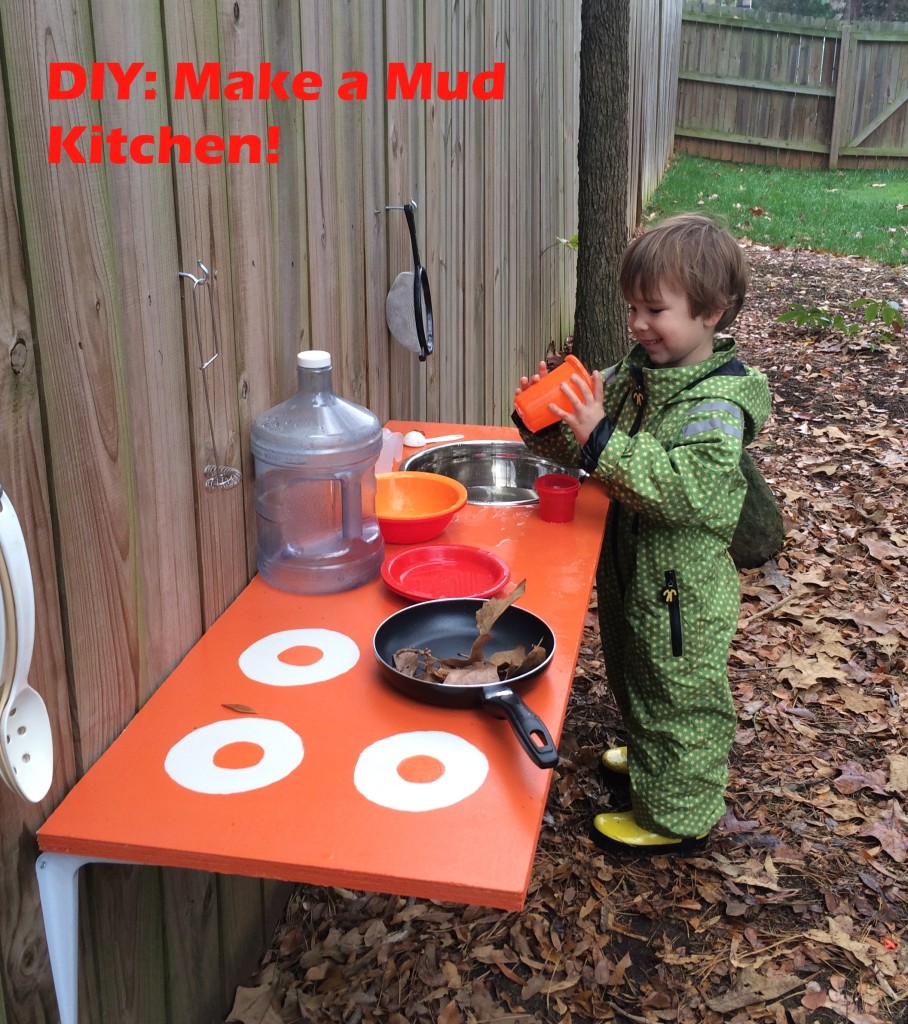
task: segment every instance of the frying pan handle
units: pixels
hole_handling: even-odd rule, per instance
[[[507,716],[522,746],[537,766],[541,768],[554,768],[559,760],[557,749],[547,728],[540,718],[532,711],[510,687],[487,686],[482,689],[482,704],[502,709]]]

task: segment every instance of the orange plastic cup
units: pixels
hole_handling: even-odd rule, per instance
[[[563,363],[543,376],[540,380],[515,396],[515,406],[523,422],[528,429],[534,432],[558,421],[558,417],[549,410],[549,404],[554,404],[565,412],[570,412],[571,408],[565,408],[564,404],[566,400],[561,388],[562,383],[567,383],[580,398],[580,393],[571,380],[572,375],[577,374],[592,388],[592,377],[575,356],[568,355]]]

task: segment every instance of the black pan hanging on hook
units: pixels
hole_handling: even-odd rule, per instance
[[[426,271],[421,262],[415,228],[415,202],[411,201],[401,207],[386,207],[386,209],[402,209],[406,215],[414,264],[414,272],[402,272],[395,280],[386,299],[386,320],[391,333],[399,343],[410,350],[418,353],[420,362],[433,352],[434,342],[434,321],[430,288]]]

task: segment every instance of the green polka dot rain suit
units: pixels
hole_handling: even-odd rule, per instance
[[[605,415],[613,427],[592,474],[606,485],[612,501],[597,576],[598,612],[607,676],[626,726],[633,810],[638,824],[663,835],[696,836],[706,832],[723,814],[728,758],[737,722],[727,677],[728,651],[737,626],[740,600],[739,577],[728,553],[747,487],[739,466],[742,446],[750,442],[768,417],[771,405],[766,376],[736,360],[733,339],[716,338],[712,358],[692,366],[654,369],[639,345],[617,365],[603,372]],[[580,465],[580,449],[567,425],[560,424],[534,435],[521,431],[529,448],[567,465]]]

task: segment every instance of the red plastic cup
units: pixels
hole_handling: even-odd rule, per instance
[[[563,363],[543,376],[540,380],[515,396],[515,406],[523,422],[528,429],[534,432],[557,421],[558,417],[549,410],[548,406],[553,403],[565,412],[570,412],[571,408],[565,408],[566,399],[561,389],[562,383],[567,383],[580,398],[580,393],[571,380],[572,375],[577,374],[592,388],[592,377],[575,356],[568,355]]]
[[[575,503],[580,487],[580,481],[575,477],[565,474],[546,474],[537,478],[534,485],[539,501],[539,514],[544,521],[560,523],[573,521]]]

